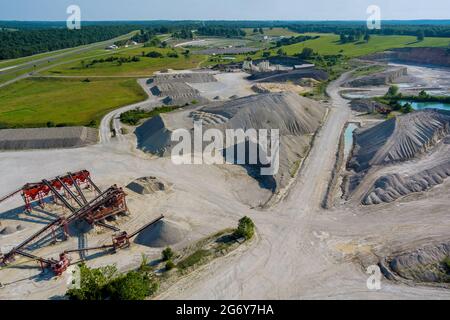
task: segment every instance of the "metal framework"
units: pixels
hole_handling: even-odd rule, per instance
[[[68,226],[71,222],[84,220],[92,225],[96,224],[113,230],[115,228],[106,224],[102,221],[109,217],[120,214],[126,214],[128,210],[126,202],[126,194],[122,189],[115,185],[103,192],[93,183],[87,170],[83,170],[73,174],[69,173],[66,175],[57,177],[51,180],[43,180],[39,183],[26,184],[24,187],[0,199],[0,203],[20,192],[25,202],[25,208],[28,212],[32,210],[32,201],[38,200],[40,205],[44,206],[44,198],[52,194],[54,199],[60,201],[63,206],[69,209],[71,213],[66,217],[60,217],[55,220],[22,242],[0,258],[2,263],[6,264],[13,260],[16,254],[25,255],[23,249],[38,239],[42,239],[52,234],[55,238],[55,230],[62,228],[66,238],[68,234]],[[93,189],[96,193],[96,197],[92,200],[88,201],[82,191],[82,186]],[[49,261],[45,263],[52,265]]]

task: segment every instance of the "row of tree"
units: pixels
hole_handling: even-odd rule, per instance
[[[50,29],[27,29],[12,31],[6,30],[0,31],[0,60],[5,59],[11,59],[40,53],[68,48],[108,40],[130,32],[137,29],[133,26],[121,25],[115,26],[92,26],[84,27],[79,30],[70,30],[66,28]]]

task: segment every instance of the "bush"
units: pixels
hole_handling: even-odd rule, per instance
[[[145,55],[148,57],[153,58],[159,58],[164,57],[162,56],[164,55],[159,52],[155,51],[151,51]]]
[[[446,258],[443,261],[444,266],[447,268],[447,272],[450,273],[450,256]]]
[[[79,289],[71,289],[67,291],[66,295],[72,300],[141,300],[154,293],[158,288],[158,284],[149,277],[148,273],[144,272],[134,271],[129,272],[123,275],[118,275],[117,270],[115,266],[109,266],[95,269],[91,269],[83,264],[80,267],[81,284]]]
[[[71,289],[67,291],[66,295],[72,300],[103,300],[105,297],[104,288],[113,278],[116,274],[117,270],[115,266],[110,266],[96,269],[92,269],[88,268],[85,264],[80,264],[80,275],[81,279],[80,288],[76,289]]]
[[[238,238],[244,237],[247,241],[253,237],[254,233],[254,224],[252,220],[248,217],[243,217],[243,218],[239,220],[239,224],[238,227],[234,233],[234,236]]]
[[[143,273],[132,271],[123,276],[118,277],[113,280],[106,286],[105,291],[105,296],[113,300],[144,300],[148,296],[154,293],[157,289],[157,284],[152,282],[148,275]]]
[[[165,248],[162,252],[162,259],[163,261],[167,261],[171,260],[174,256],[175,254],[173,250],[169,247]]]
[[[174,267],[175,269],[175,264],[170,260],[168,260],[165,265],[166,272],[167,271],[169,271],[173,269]]]

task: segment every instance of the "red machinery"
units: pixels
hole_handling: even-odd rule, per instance
[[[125,231],[120,232],[116,234],[112,237],[112,243],[110,244],[97,247],[85,248],[70,250],[64,252],[65,255],[70,253],[96,250],[113,249],[114,253],[122,249],[127,248],[131,245],[130,240],[144,230],[148,228],[164,218],[164,215],[162,215],[130,234]]]
[[[5,200],[21,191],[25,201],[27,210],[31,209],[30,200],[38,199],[43,206],[43,198],[52,192],[54,198],[59,200],[66,207],[72,212],[68,217],[61,217],[55,220],[36,233],[25,240],[0,259],[5,264],[12,260],[16,254],[23,253],[22,249],[30,244],[35,240],[44,238],[48,236],[50,232],[54,235],[56,229],[63,228],[66,236],[68,230],[67,226],[74,221],[86,220],[89,224],[97,224],[115,230],[115,228],[103,223],[104,219],[115,215],[128,212],[126,201],[126,195],[123,190],[115,185],[109,188],[104,193],[91,181],[89,171],[84,170],[73,174],[70,173],[64,176],[57,177],[51,180],[44,180],[40,183],[27,184],[21,189],[1,199],[0,202]],[[80,184],[84,184],[94,188],[98,195],[93,199],[88,202],[81,190]],[[68,202],[71,200],[77,204],[74,205]],[[59,190],[63,190],[64,194],[60,194]],[[70,188],[75,186],[75,191]]]
[[[42,258],[26,252],[17,249],[16,254],[24,256],[37,261],[41,263],[41,267],[44,271],[45,268],[50,268],[56,276],[60,276],[61,275],[66,271],[70,264],[69,256],[65,253],[60,254],[59,259],[60,260]]]
[[[75,173],[69,173],[66,175],[55,178],[47,182],[54,188],[52,189],[59,191],[63,189],[66,198],[75,197],[77,204],[81,202],[86,203],[86,199],[81,190],[82,185],[86,188],[93,188],[97,193],[101,193],[98,187],[94,184],[90,178],[90,173],[86,169]],[[37,183],[29,183],[23,186],[23,187],[0,199],[1,202],[21,192],[22,197],[25,203],[25,211],[31,211],[32,209],[31,203],[34,201],[39,201],[40,206],[44,207],[44,200],[52,191],[47,184],[43,182]],[[69,189],[73,186],[76,190],[76,193]]]

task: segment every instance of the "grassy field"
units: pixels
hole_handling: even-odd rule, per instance
[[[122,57],[126,58],[136,56],[140,57],[140,61],[124,63],[120,65],[116,62],[108,62],[98,63],[88,68],[82,66],[82,60],[87,64],[95,58],[91,56],[77,61],[54,67],[44,72],[45,75],[55,75],[110,76],[128,76],[132,77],[149,76],[154,72],[164,69],[185,69],[197,67],[201,62],[205,60],[206,56],[200,55],[190,55],[186,57],[182,55],[183,49],[177,49],[178,58],[167,57],[168,52],[173,52],[173,49],[149,48],[137,47],[125,51],[113,52],[107,54],[103,54],[100,58],[106,58],[110,56],[121,58]],[[146,54],[151,51],[157,51],[165,56],[161,58],[152,58],[141,55]]]
[[[45,126],[50,121],[55,124],[78,125],[87,125],[93,120],[98,124],[101,118],[108,112],[121,106],[144,100],[146,95],[134,79],[112,79],[92,80],[88,83],[78,79],[47,79],[33,78],[19,81],[0,90],[0,125],[10,127],[36,127]]]
[[[299,53],[306,47],[311,48],[316,52],[323,55],[335,55],[341,53],[348,57],[356,57],[382,51],[393,48],[408,47],[437,47],[448,46],[450,43],[450,38],[425,38],[425,40],[421,42],[417,42],[416,37],[410,36],[372,36],[371,40],[367,43],[363,42],[340,44],[339,40],[339,36],[332,34],[319,34],[320,38],[313,40],[309,40],[301,43],[285,46],[283,48],[289,56]]]

